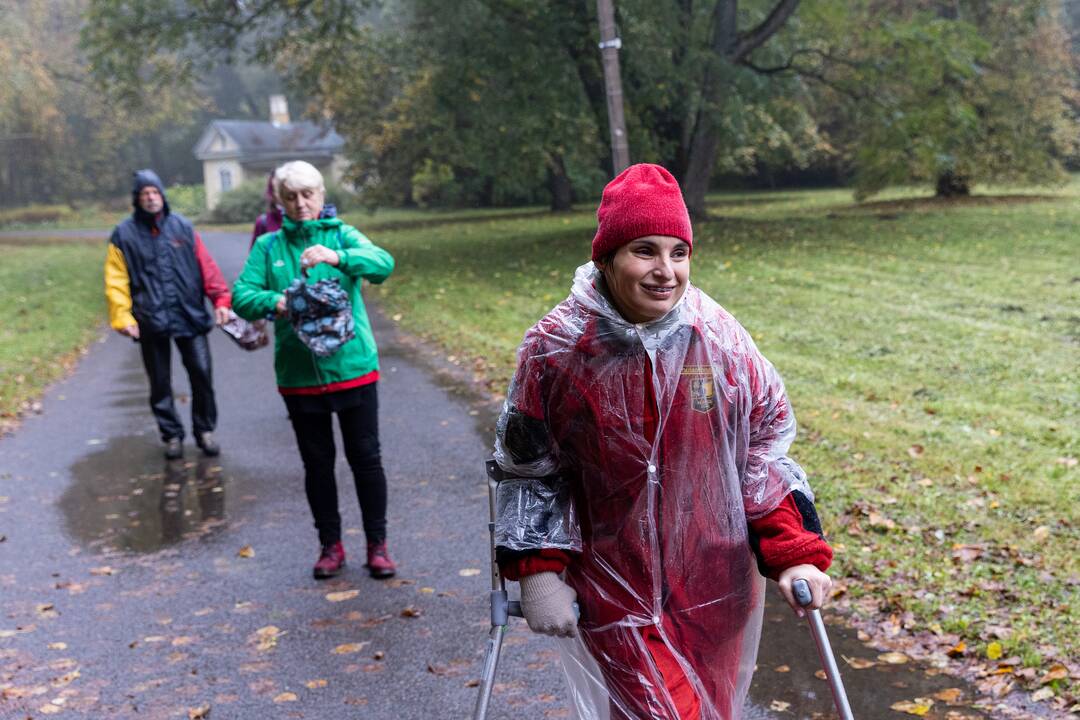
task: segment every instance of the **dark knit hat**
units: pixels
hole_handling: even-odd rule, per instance
[[[676,237],[685,241],[692,248],[693,240],[691,223],[681,190],[675,178],[663,167],[653,164],[635,164],[623,171],[606,186],[597,212],[598,228],[592,243],[592,260],[597,260],[637,238],[652,235]]]

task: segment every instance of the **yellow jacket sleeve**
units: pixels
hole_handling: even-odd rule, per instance
[[[105,293],[107,300],[111,327],[118,330],[137,324],[132,312],[132,301],[130,291],[130,282],[125,260],[122,251],[114,244],[110,242],[104,270],[105,286]]]

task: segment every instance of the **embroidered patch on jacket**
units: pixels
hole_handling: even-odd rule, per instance
[[[690,378],[690,384],[691,406],[694,411],[705,413],[711,411],[716,405],[715,388],[712,376],[699,376]]]
[[[713,368],[709,365],[684,365],[679,375],[686,377],[690,384],[690,400],[692,409],[698,412],[707,413],[716,407],[715,386],[713,376]]]

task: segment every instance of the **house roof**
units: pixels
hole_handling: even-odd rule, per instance
[[[315,156],[331,156],[342,151],[345,141],[332,127],[305,121],[277,125],[263,121],[216,120],[209,124],[194,149],[194,156],[200,160],[223,159],[235,159],[246,162],[251,161],[286,159]]]

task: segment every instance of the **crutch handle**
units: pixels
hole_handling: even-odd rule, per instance
[[[811,604],[813,600],[813,596],[808,583],[805,579],[800,578],[793,581],[792,586],[792,592],[797,602],[801,607],[805,607]]]
[[[507,606],[507,613],[509,616],[523,618],[524,616],[521,609],[521,605],[520,601],[508,601]],[[572,605],[575,614],[580,621],[580,609],[578,603],[574,602]]]

